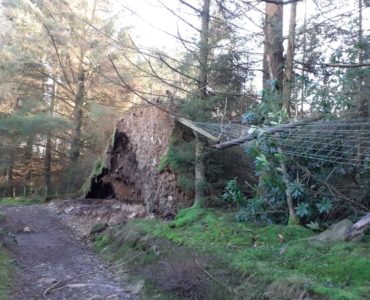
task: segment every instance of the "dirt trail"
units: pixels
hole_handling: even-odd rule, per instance
[[[127,293],[118,278],[86,244],[78,239],[73,231],[61,221],[57,215],[45,207],[39,205],[12,207],[1,207],[0,210],[5,214],[8,230],[14,234],[17,242],[16,252],[17,274],[15,286],[16,290],[11,300],[24,300],[43,299],[43,292],[57,281],[65,280],[71,277],[86,274],[67,282],[63,281],[58,287],[59,288],[49,292],[46,299],[60,300],[64,299],[73,300],[103,300],[107,299],[116,300],[137,298]]]

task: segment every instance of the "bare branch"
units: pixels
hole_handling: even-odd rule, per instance
[[[344,68],[357,68],[366,67],[370,67],[370,63],[353,64],[338,64],[332,63],[334,64],[328,63],[323,65],[327,67]]]
[[[179,2],[190,8],[200,14],[202,13],[201,10],[193,6],[187,2],[183,0],[179,0]]]
[[[167,6],[160,0],[155,0],[158,2],[166,9],[179,19],[186,24],[198,32],[200,32],[200,29],[196,27],[189,22],[187,21],[178,14],[173,10]]]
[[[129,85],[123,78],[119,72],[113,60],[109,54],[108,57],[117,75],[123,84],[124,85],[120,84],[119,85],[129,90],[141,99],[149,104],[150,104],[156,107],[172,116],[177,117],[173,113],[159,105],[149,100],[145,97],[144,97]]]
[[[261,0],[261,2],[271,3],[272,4],[283,5],[299,2],[303,0],[285,0],[287,1],[279,0]]]

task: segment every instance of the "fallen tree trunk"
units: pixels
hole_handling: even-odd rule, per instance
[[[349,230],[345,238],[346,241],[351,241],[364,234],[365,230],[366,230],[370,228],[370,213],[367,213],[367,214],[352,226]]]

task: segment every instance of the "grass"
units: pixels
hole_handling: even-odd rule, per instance
[[[45,201],[41,198],[26,198],[20,197],[12,198],[8,197],[10,198],[0,198],[0,205],[27,205],[38,204],[43,202]]]
[[[215,210],[189,208],[181,211],[173,222],[165,222],[158,220],[134,220],[123,227],[119,227],[108,234],[99,237],[96,243],[97,248],[105,253],[113,260],[117,260],[134,251],[144,251],[143,255],[133,265],[142,268],[170,255],[169,246],[164,247],[163,240],[168,241],[178,252],[179,248],[189,249],[201,256],[212,256],[212,260],[207,263],[207,271],[213,272],[216,282],[219,268],[226,268],[227,276],[222,275],[219,280],[225,283],[240,295],[250,295],[241,297],[233,295],[234,299],[261,299],[273,294],[272,299],[294,299],[305,293],[312,299],[355,300],[370,299],[370,241],[346,243],[342,242],[319,244],[310,242],[309,238],[314,234],[311,230],[298,226],[289,226],[271,225],[263,227],[258,227],[252,224],[234,222],[233,214]],[[160,249],[161,255],[153,255],[153,248]]]
[[[10,267],[10,260],[8,255],[5,250],[0,247],[0,299],[7,299],[9,286],[9,276],[11,268]]]
[[[10,280],[12,272],[12,268],[11,261],[8,251],[6,251],[4,245],[8,243],[6,241],[7,236],[6,235],[8,234],[1,226],[4,220],[4,215],[0,213],[0,299],[9,299],[8,296],[10,284]]]

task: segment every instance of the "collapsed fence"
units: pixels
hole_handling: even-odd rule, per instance
[[[191,128],[197,131],[215,142],[213,148],[221,150],[237,145],[244,145],[249,142],[258,138],[263,137],[271,138],[276,146],[287,156],[303,158],[337,164],[349,165],[358,168],[370,169],[370,119],[356,119],[342,120],[339,119],[335,120],[316,120],[304,121],[272,127],[261,128],[241,124],[231,123],[220,123],[192,122]]]

